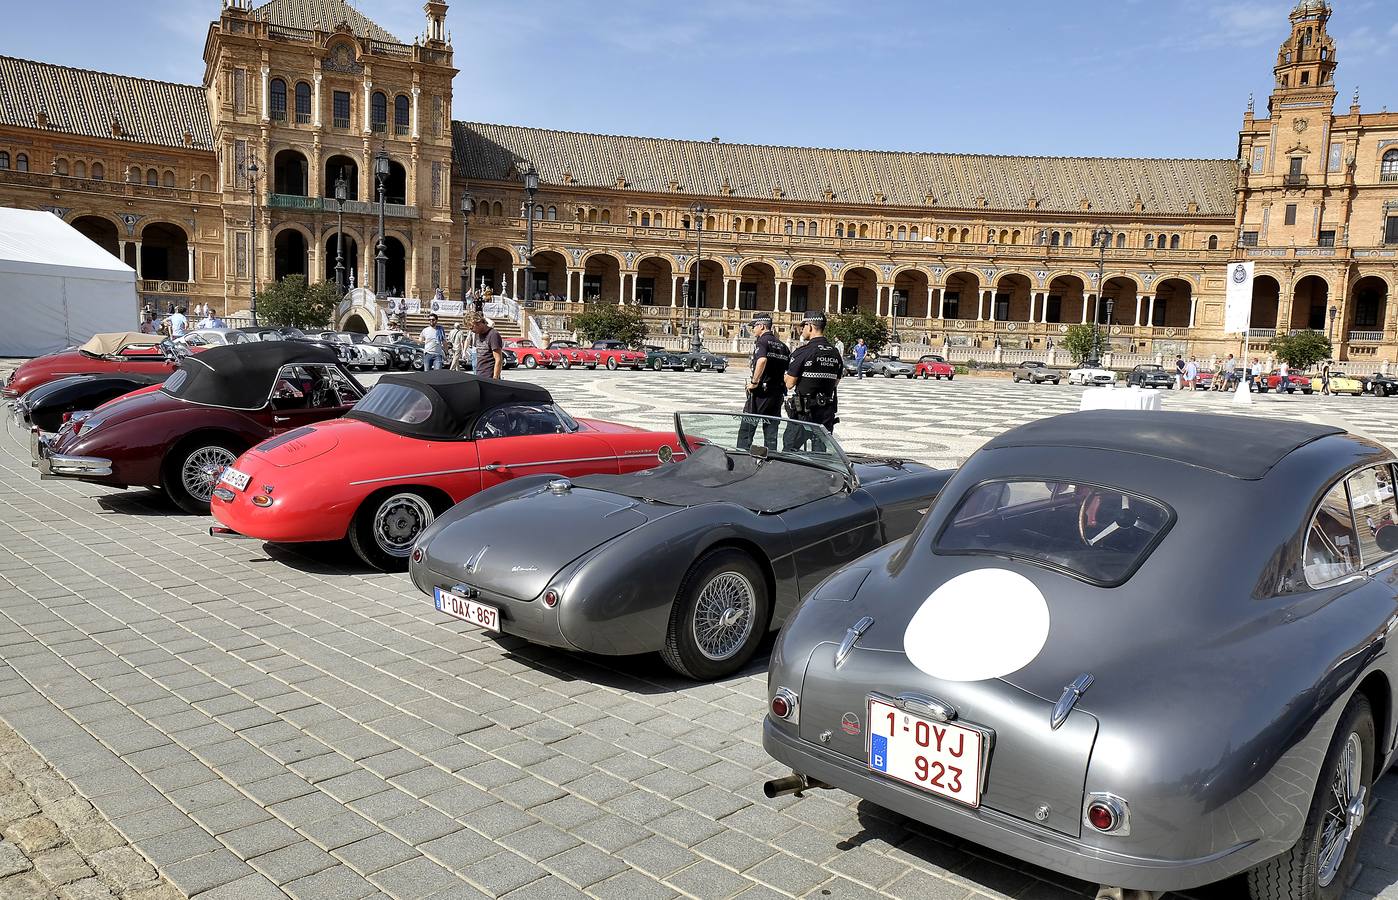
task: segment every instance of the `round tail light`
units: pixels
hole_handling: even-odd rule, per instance
[[[424,554],[423,550],[419,547],[413,549],[411,556],[411,560],[416,563],[419,563],[423,560]]]
[[[776,695],[771,702],[771,709],[774,716],[783,719],[787,718],[790,714],[791,709],[788,699],[781,695]]]
[[[545,606],[549,608],[554,608],[559,604],[560,597],[557,591],[550,589],[545,591],[542,598]]]
[[[1110,833],[1118,830],[1123,823],[1124,811],[1120,803],[1109,799],[1095,799],[1089,805],[1086,812],[1087,823],[1096,830],[1105,833]]]

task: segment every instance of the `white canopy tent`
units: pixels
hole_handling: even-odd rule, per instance
[[[84,342],[95,333],[129,331],[138,322],[139,312],[135,271],[50,212],[0,208],[0,357],[30,357]]]

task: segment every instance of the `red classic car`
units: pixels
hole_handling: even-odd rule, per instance
[[[627,367],[638,371],[645,366],[647,359],[645,352],[630,349],[620,340],[601,340],[593,343],[592,348],[598,355],[600,363],[610,370],[614,370],[620,367]]]
[[[955,375],[955,368],[939,355],[925,355],[919,358],[912,377],[925,379],[930,378],[953,380]]]
[[[559,351],[541,348],[537,347],[530,339],[512,339],[503,341],[504,347],[514,352],[518,360],[518,364],[528,369],[543,367],[552,369],[562,364],[563,358]]]
[[[597,352],[583,347],[575,341],[565,340],[554,340],[549,342],[548,349],[559,353],[561,357],[560,365],[565,369],[575,366],[584,366],[589,369],[595,369],[599,363],[599,358]]]
[[[1308,376],[1293,373],[1288,376],[1288,386],[1287,393],[1294,394],[1299,390],[1304,394],[1309,395],[1313,393],[1313,388],[1311,380]],[[1265,377],[1260,390],[1264,393],[1270,390],[1280,390],[1281,373],[1275,370]]]
[[[291,341],[218,347],[184,359],[163,385],[138,391],[105,404],[88,414],[75,415],[52,436],[34,435],[30,445],[42,477],[77,479],[114,487],[147,486],[160,488],[181,508],[194,514],[207,513],[211,494],[221,472],[245,449],[279,433],[344,413],[363,396],[363,389],[327,348]]]
[[[629,473],[683,457],[676,433],[652,432],[606,422],[574,419],[556,405],[546,389],[525,383],[480,378],[464,372],[440,371],[384,376],[344,419],[301,428],[250,449],[227,470],[215,492],[211,511],[220,524],[211,533],[282,543],[346,539],[365,563],[385,570],[405,568],[416,538],[446,509],[479,491],[519,476],[549,473],[565,476]]]
[[[166,376],[177,366],[179,358],[161,336],[130,332],[98,334],[79,347],[74,347],[37,357],[24,363],[12,372],[3,387],[3,396],[8,402],[33,389],[56,379],[72,375],[116,373]]]

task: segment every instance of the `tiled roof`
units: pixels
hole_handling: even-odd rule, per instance
[[[292,28],[330,32],[334,30],[342,23],[347,24],[356,36],[363,38],[398,44],[402,43],[399,39],[355,9],[343,0],[272,0],[252,11],[252,16],[263,21]]]
[[[47,131],[180,148],[213,149],[212,132],[205,91],[199,86],[168,83],[0,56],[0,124],[39,129],[37,113],[47,114]],[[186,144],[185,133],[191,134],[192,142]],[[114,121],[120,125],[120,134],[113,127]]]
[[[828,189],[840,203],[876,204],[882,191],[885,205],[964,209],[1027,210],[1033,197],[1041,210],[1081,213],[1086,198],[1093,212],[1132,214],[1138,194],[1148,215],[1186,215],[1190,201],[1198,203],[1198,216],[1232,216],[1235,206],[1236,162],[1228,159],[1146,159],[1027,157],[829,149],[750,145],[589,134],[490,124],[456,122],[454,128],[456,168],[467,177],[488,180],[507,178],[518,162],[535,164],[545,184],[565,184],[565,172],[576,185],[612,188],[623,178],[629,190],[670,192],[672,179],[685,194],[723,196],[728,185],[735,197],[771,200],[777,188],[787,200],[826,202]]]

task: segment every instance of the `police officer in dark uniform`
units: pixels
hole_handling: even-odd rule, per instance
[[[760,313],[750,322],[756,337],[750,363],[750,377],[746,386],[747,398],[743,412],[780,419],[782,415],[782,403],[787,391],[784,379],[790,360],[790,350],[772,331],[772,317]],[[737,445],[740,450],[751,446],[757,424],[755,420],[745,418],[739,429]],[[764,444],[775,451],[780,424],[776,422],[762,422]]]
[[[839,379],[844,375],[844,364],[838,350],[825,336],[826,318],[823,312],[808,312],[801,324],[801,337],[807,342],[792,354],[784,380],[787,387],[793,392],[786,402],[787,412],[792,419],[824,426],[832,434],[838,421],[837,389]],[[800,429],[787,428],[784,444],[786,450],[794,450],[804,443],[809,434]],[[825,448],[817,446],[815,452],[823,452]]]

